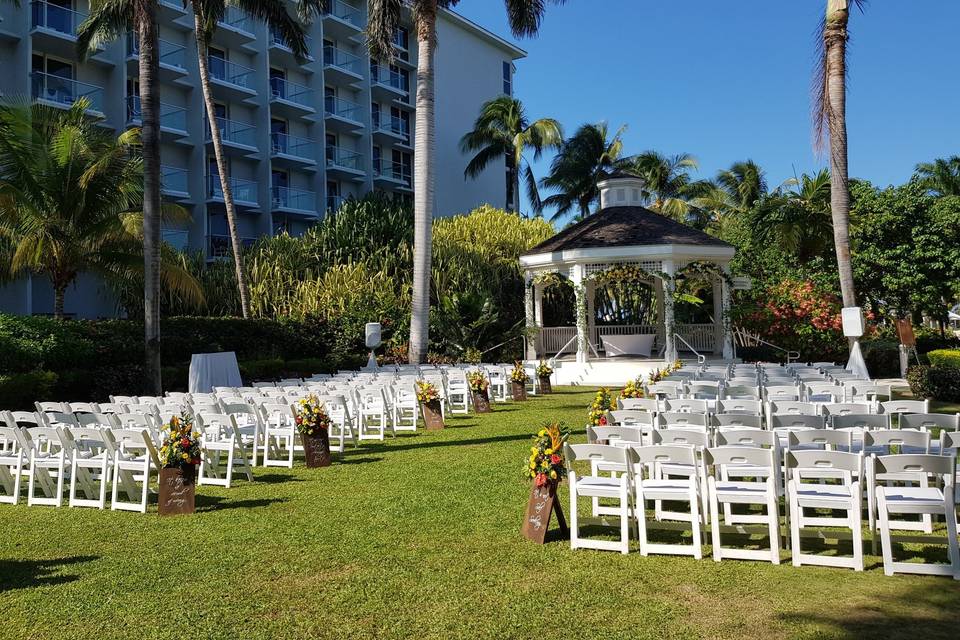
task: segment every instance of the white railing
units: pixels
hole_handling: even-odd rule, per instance
[[[713,352],[715,349],[716,328],[712,323],[706,324],[675,325],[675,333],[683,338],[684,341],[689,344],[689,347],[697,352]],[[682,347],[678,344],[678,349]]]
[[[570,353],[576,353],[576,340],[571,341],[576,335],[576,327],[541,327],[535,337],[536,353],[543,355]],[[697,352],[713,352],[715,348],[715,328],[713,324],[677,324],[674,332],[684,340],[677,345],[680,350],[684,348],[684,342]],[[658,324],[644,324],[640,325],[616,325],[594,326],[590,338],[595,350],[602,351],[601,334],[614,335],[657,334],[653,351],[658,352],[662,347],[662,332]]]

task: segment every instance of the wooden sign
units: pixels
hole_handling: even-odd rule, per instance
[[[563,512],[561,504],[556,494],[558,482],[549,482],[541,487],[532,486],[521,532],[524,537],[539,544],[545,543],[552,515],[556,514],[558,524],[564,537],[569,536],[569,530]]]
[[[909,318],[901,318],[896,320],[896,326],[899,339],[901,344],[910,347],[916,347],[916,340],[911,321]]]
[[[179,468],[161,468],[159,474],[158,515],[169,515],[192,514],[195,510],[195,473],[185,473]]]

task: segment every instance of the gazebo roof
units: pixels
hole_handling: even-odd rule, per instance
[[[607,249],[623,247],[650,247],[656,245],[681,245],[689,247],[735,248],[730,244],[687,225],[678,222],[640,206],[614,206],[602,209],[525,252],[522,256],[590,249]]]

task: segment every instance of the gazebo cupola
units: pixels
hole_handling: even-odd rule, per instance
[[[732,285],[729,264],[735,253],[733,246],[702,231],[645,208],[643,180],[635,175],[617,171],[597,182],[601,197],[599,210],[524,253],[520,258],[526,281],[526,309],[528,332],[527,359],[545,358],[571,351],[575,341],[577,361],[584,362],[603,351],[607,355],[659,356],[666,360],[676,359],[678,348],[734,359],[734,347],[728,318]],[[656,300],[656,323],[640,325],[598,325],[594,305],[597,283],[622,272],[653,288]],[[678,278],[691,271],[713,284],[713,323],[700,325],[677,325],[674,321],[674,295]],[[569,280],[574,289],[577,327],[544,327],[542,298],[544,286],[558,277]]]

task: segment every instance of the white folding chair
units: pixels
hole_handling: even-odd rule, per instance
[[[284,466],[293,469],[295,453],[297,449],[298,432],[296,430],[294,407],[290,404],[282,403],[263,403],[260,407],[264,429],[264,435],[263,466]]]
[[[716,432],[715,443],[717,447],[748,447],[769,449],[774,452],[774,459],[779,463],[782,458],[779,439],[775,432],[740,426],[720,426]],[[771,471],[770,467],[744,464],[740,465],[730,463],[721,466],[719,470],[719,480],[726,482],[732,479],[755,478],[766,478]],[[768,515],[752,513],[739,513],[734,511],[731,503],[724,503],[724,522],[728,524],[751,523],[768,523]],[[776,467],[773,477],[778,498],[782,498],[785,494],[782,475]]]
[[[674,445],[631,446],[635,458],[633,480],[640,555],[659,554],[690,555],[697,559],[702,558],[702,517],[700,511],[702,499],[701,492],[701,479],[698,474],[683,475],[669,472],[673,468],[682,467],[698,468],[697,452],[693,446]],[[654,527],[676,529],[669,521],[675,518],[689,525],[692,535],[692,544],[650,543],[646,530]],[[664,501],[689,503],[689,513],[683,513],[661,511],[653,522],[646,517],[646,503],[649,499],[659,504]]]
[[[393,424],[395,431],[416,431],[419,415],[419,407],[414,391],[406,385],[407,388],[396,388],[393,411]]]
[[[89,427],[80,427],[62,431],[71,441],[71,471],[69,497],[69,507],[94,507],[105,510],[108,487],[115,455],[115,446],[111,430]],[[85,497],[78,497],[79,491]]]
[[[468,414],[469,410],[470,394],[469,387],[465,379],[450,379],[447,384],[447,398],[449,405],[451,414]]]
[[[251,466],[256,467],[258,463],[260,453],[264,447],[264,440],[262,416],[256,405],[246,402],[234,403],[221,402],[222,408],[222,413],[235,416],[236,431],[244,448],[249,446],[251,453],[250,462]]]
[[[623,554],[629,553],[630,521],[632,512],[633,474],[636,455],[631,448],[608,445],[593,445],[589,444],[575,445],[565,444],[564,451],[567,468],[570,502],[570,541],[571,549],[584,548],[619,551]],[[579,497],[600,498],[618,501],[617,515],[619,516],[619,540],[615,541],[582,537],[580,533],[580,516],[577,502]],[[592,463],[622,465],[624,472],[617,477],[594,475],[579,476],[573,466],[576,461],[588,461]]]
[[[881,475],[871,468],[876,456],[909,453],[931,454],[931,434],[926,431],[907,429],[888,429],[868,431],[863,434],[864,453],[869,456],[866,460],[867,471],[872,481],[867,482],[868,524],[871,533],[873,553],[877,552],[877,532],[875,482],[881,482],[891,487],[898,483],[907,483],[925,485],[927,479],[923,474],[909,473],[890,475]],[[911,530],[932,533],[932,519],[930,514],[923,514],[920,520],[899,520],[893,523],[898,530]]]
[[[794,566],[805,564],[851,568],[863,572],[862,505],[863,455],[846,452],[821,450],[791,450],[786,453],[785,464],[790,515],[792,561]],[[829,527],[849,529],[853,544],[852,557],[822,555],[803,552],[801,546],[801,530],[805,528],[825,528]],[[805,514],[804,509],[829,510],[830,516],[821,512],[809,517]],[[828,538],[838,534],[826,531],[822,536]],[[845,514],[841,518],[833,515],[837,510]]]
[[[146,512],[150,490],[150,482],[151,470],[159,469],[159,462],[151,435],[144,429],[115,429],[112,433],[114,440],[113,480],[111,502],[111,510],[121,510]],[[120,500],[120,493],[126,494],[127,501]]]
[[[22,446],[18,427],[11,427],[0,423],[0,488],[3,492],[0,496],[0,502],[16,505],[19,501],[21,480],[26,463],[24,450]]]
[[[201,461],[197,481],[198,485],[218,485],[230,488],[232,483],[233,469],[235,461],[239,463],[248,480],[253,482],[253,475],[245,445],[237,426],[236,416],[228,414],[200,413],[196,418],[198,430],[201,434]],[[225,456],[224,465],[221,469],[221,456]]]
[[[692,447],[697,455],[697,462],[693,465],[677,463],[663,463],[656,465],[654,472],[661,479],[670,479],[675,477],[695,479],[700,485],[701,504],[698,513],[702,519],[702,523],[706,524],[708,517],[706,479],[702,457],[703,450],[711,444],[710,435],[705,425],[690,425],[681,428],[675,427],[656,429],[652,432],[652,444]],[[662,500],[655,500],[655,515],[658,520],[664,519],[683,520],[689,517],[687,513],[670,511],[664,508]]]
[[[26,429],[32,443],[30,451],[30,466],[28,472],[28,505],[48,505],[60,507],[62,503],[64,485],[66,477],[67,461],[70,454],[69,441],[63,437],[61,429],[57,427],[34,427]],[[35,490],[38,483],[44,494],[43,498],[37,495]],[[51,493],[51,487],[55,487]]]

